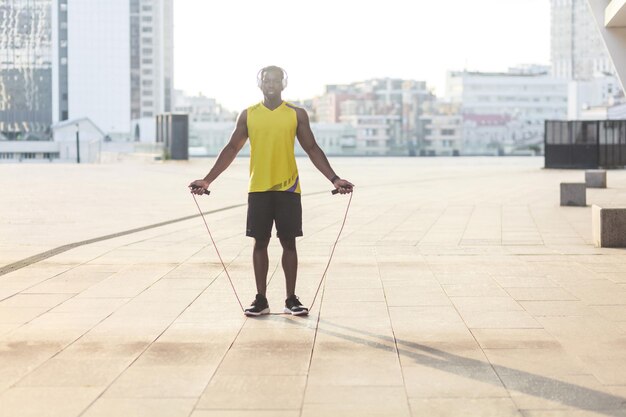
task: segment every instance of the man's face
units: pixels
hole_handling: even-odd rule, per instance
[[[274,70],[270,71],[266,71],[263,75],[261,85],[261,89],[264,95],[268,97],[272,97],[279,96],[283,89],[282,85],[283,77],[282,71],[277,71]]]

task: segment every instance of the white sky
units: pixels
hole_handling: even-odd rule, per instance
[[[550,0],[320,0],[303,2],[282,0],[265,1],[243,0],[175,0],[174,40],[175,56],[175,87],[191,94],[201,93],[215,98],[229,109],[239,111],[262,99],[256,84],[256,72],[265,65],[280,65],[289,73],[289,84],[282,97],[288,100],[311,98],[322,93],[325,84],[346,83],[377,77],[396,77],[426,81],[439,96],[444,94],[446,70],[506,71],[508,67],[526,63],[549,64],[550,52]]]

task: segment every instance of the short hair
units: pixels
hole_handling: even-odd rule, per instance
[[[259,87],[261,87],[264,75],[268,72],[280,72],[282,77],[282,85],[283,89],[287,87],[288,77],[287,72],[282,68],[274,65],[270,65],[262,68],[257,75],[257,83]]]

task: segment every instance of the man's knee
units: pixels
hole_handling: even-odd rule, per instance
[[[269,239],[259,239],[257,238],[255,239],[254,250],[266,250],[269,244]]]
[[[280,238],[280,243],[284,250],[290,250],[295,251],[296,249],[296,239],[294,238]]]

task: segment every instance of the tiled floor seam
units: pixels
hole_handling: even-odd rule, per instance
[[[322,288],[322,292],[320,296],[318,311],[317,320],[314,333],[309,361],[306,374],[304,389],[302,397],[302,401],[300,407],[299,417],[302,417],[303,412],[304,408],[310,373],[312,361],[314,353],[321,316],[323,301],[325,290],[325,281]],[[311,304],[311,309],[313,306]]]
[[[111,249],[99,254],[99,255],[85,262],[78,264],[67,270],[59,273],[51,277],[45,279],[24,289],[17,293],[18,294],[28,290],[34,287],[68,272],[81,266],[86,265],[106,255],[111,253],[120,248],[124,248],[139,243],[147,241],[164,236],[180,232],[182,230],[193,229],[193,227],[182,229],[177,229],[176,231],[172,231],[155,236],[150,237],[122,245]],[[0,302],[12,297],[17,294],[13,295],[0,300]],[[220,240],[225,240],[229,239],[234,236],[229,236]],[[125,265],[120,271],[126,268],[132,265]],[[207,246],[206,244],[203,248]]]
[[[210,384],[217,373],[221,365],[235,343],[237,339],[241,333],[246,323],[250,318],[244,315],[244,319],[240,327],[232,341],[229,346],[225,351],[217,365],[214,370],[211,376],[204,387],[202,391],[203,394]],[[197,407],[203,395],[201,394],[196,400],[190,412],[189,417],[197,410]],[[278,268],[279,262],[277,262],[271,275],[267,283],[268,288]],[[243,248],[242,250],[237,257],[243,252]]]
[[[545,241],[541,232],[541,229],[539,228],[536,220],[531,207],[529,206],[531,205],[527,205],[527,207],[530,217],[531,218],[539,236],[543,245],[545,246]]]
[[[456,246],[461,246],[461,244],[463,240],[463,238],[466,233],[471,221],[473,215],[476,210],[476,204],[472,204],[472,209],[470,212],[467,216],[467,221],[466,219],[465,225],[461,234],[460,235],[458,240]]]
[[[461,314],[455,304],[452,301],[451,304],[455,311],[466,327],[471,335],[472,338],[482,353],[486,364],[489,364],[490,369],[493,371],[501,385],[508,394],[508,399],[512,401],[515,406],[517,407],[514,401],[510,391],[506,385],[485,353],[483,348],[476,338],[474,334]],[[433,275],[436,276],[435,272],[432,269],[431,265],[427,261],[427,264]],[[445,290],[441,284],[440,285],[442,290],[445,294]],[[521,414],[521,411],[518,407],[517,409]],[[497,282],[496,283],[500,288],[501,286]]]
[[[206,291],[210,288],[213,283],[222,275],[223,271],[221,271],[211,281],[176,317],[172,320],[170,324],[165,327],[154,340],[147,345],[126,367],[123,371],[106,386],[103,390],[78,416],[79,417],[88,411],[104,394],[124,373],[128,369],[157,341],[186,310]],[[188,257],[187,260],[204,250],[209,245],[207,244],[193,254]],[[165,276],[177,268],[186,261],[180,263],[162,276]],[[143,290],[140,294],[144,292],[161,279],[162,277],[151,285]],[[240,256],[243,251],[243,248],[236,257],[234,257],[231,263]],[[136,296],[124,304],[125,305],[132,301]]]
[[[383,292],[383,296],[385,301],[386,309],[392,334],[393,340],[398,362],[398,365],[402,379],[407,407],[409,415],[413,415],[413,410],[412,412],[409,396],[407,389],[403,366],[401,360],[396,336],[388,304],[384,281],[381,274],[380,265],[376,248],[374,248],[374,253],[378,270],[378,276],[381,286]]]
[[[7,388],[7,390],[16,386],[21,381],[29,375],[34,372],[35,372],[44,365],[51,359],[55,358],[57,356],[70,346],[77,342],[81,339],[88,333],[111,316],[117,311],[122,308],[129,303],[134,299],[134,298],[135,297],[131,298],[125,303],[121,305],[116,309],[104,317],[90,328],[83,333],[75,339],[67,344],[61,349],[55,353],[55,354],[48,358],[37,366],[21,377]],[[218,278],[220,274],[218,274],[211,282],[207,287],[207,288]],[[164,276],[178,267],[179,266],[176,266],[165,274]],[[206,247],[207,246],[205,246],[195,253],[198,253]],[[150,285],[149,287],[148,287],[142,291],[142,293],[151,287]],[[136,357],[135,360],[128,365],[130,366],[137,359]],[[145,351],[145,350],[138,355],[138,358]],[[188,259],[194,256],[196,254],[192,255],[188,258]],[[103,255],[99,255],[98,257],[94,258],[95,259]],[[108,387],[102,392],[104,393]],[[72,297],[67,300],[69,300],[75,297]],[[146,349],[151,345],[150,343]],[[87,263],[84,263],[80,265],[83,265]],[[154,282],[157,282],[161,279],[158,280]],[[58,305],[63,304],[62,302]],[[55,308],[54,306],[50,309]],[[99,399],[102,394],[98,397]],[[84,411],[80,414],[84,413]],[[64,302],[67,301],[66,299]],[[124,372],[123,370],[122,373]]]
[[[424,239],[430,232],[433,228],[439,221],[444,214],[445,214],[446,208],[444,208],[439,214],[435,220],[431,222],[430,226],[425,230],[421,236],[415,238],[417,238],[417,242],[413,245],[411,246],[418,247],[420,241]]]
[[[88,261],[81,263],[77,264],[71,268],[55,275],[51,277],[47,278],[20,291],[10,296],[0,300],[0,302],[9,299],[43,283],[68,272],[81,266],[86,265],[90,262],[102,256],[102,254]],[[5,337],[14,331],[18,330],[25,325],[50,312],[51,310],[72,299],[81,293],[76,293],[71,297],[54,306],[51,307],[47,310],[41,314],[24,323],[7,333],[1,337]],[[75,341],[71,342],[58,352],[49,359],[53,358],[55,356],[68,346],[75,342],[77,340],[85,334],[80,336]],[[113,250],[106,252],[107,253],[111,252]],[[107,318],[105,317],[103,320]]]

